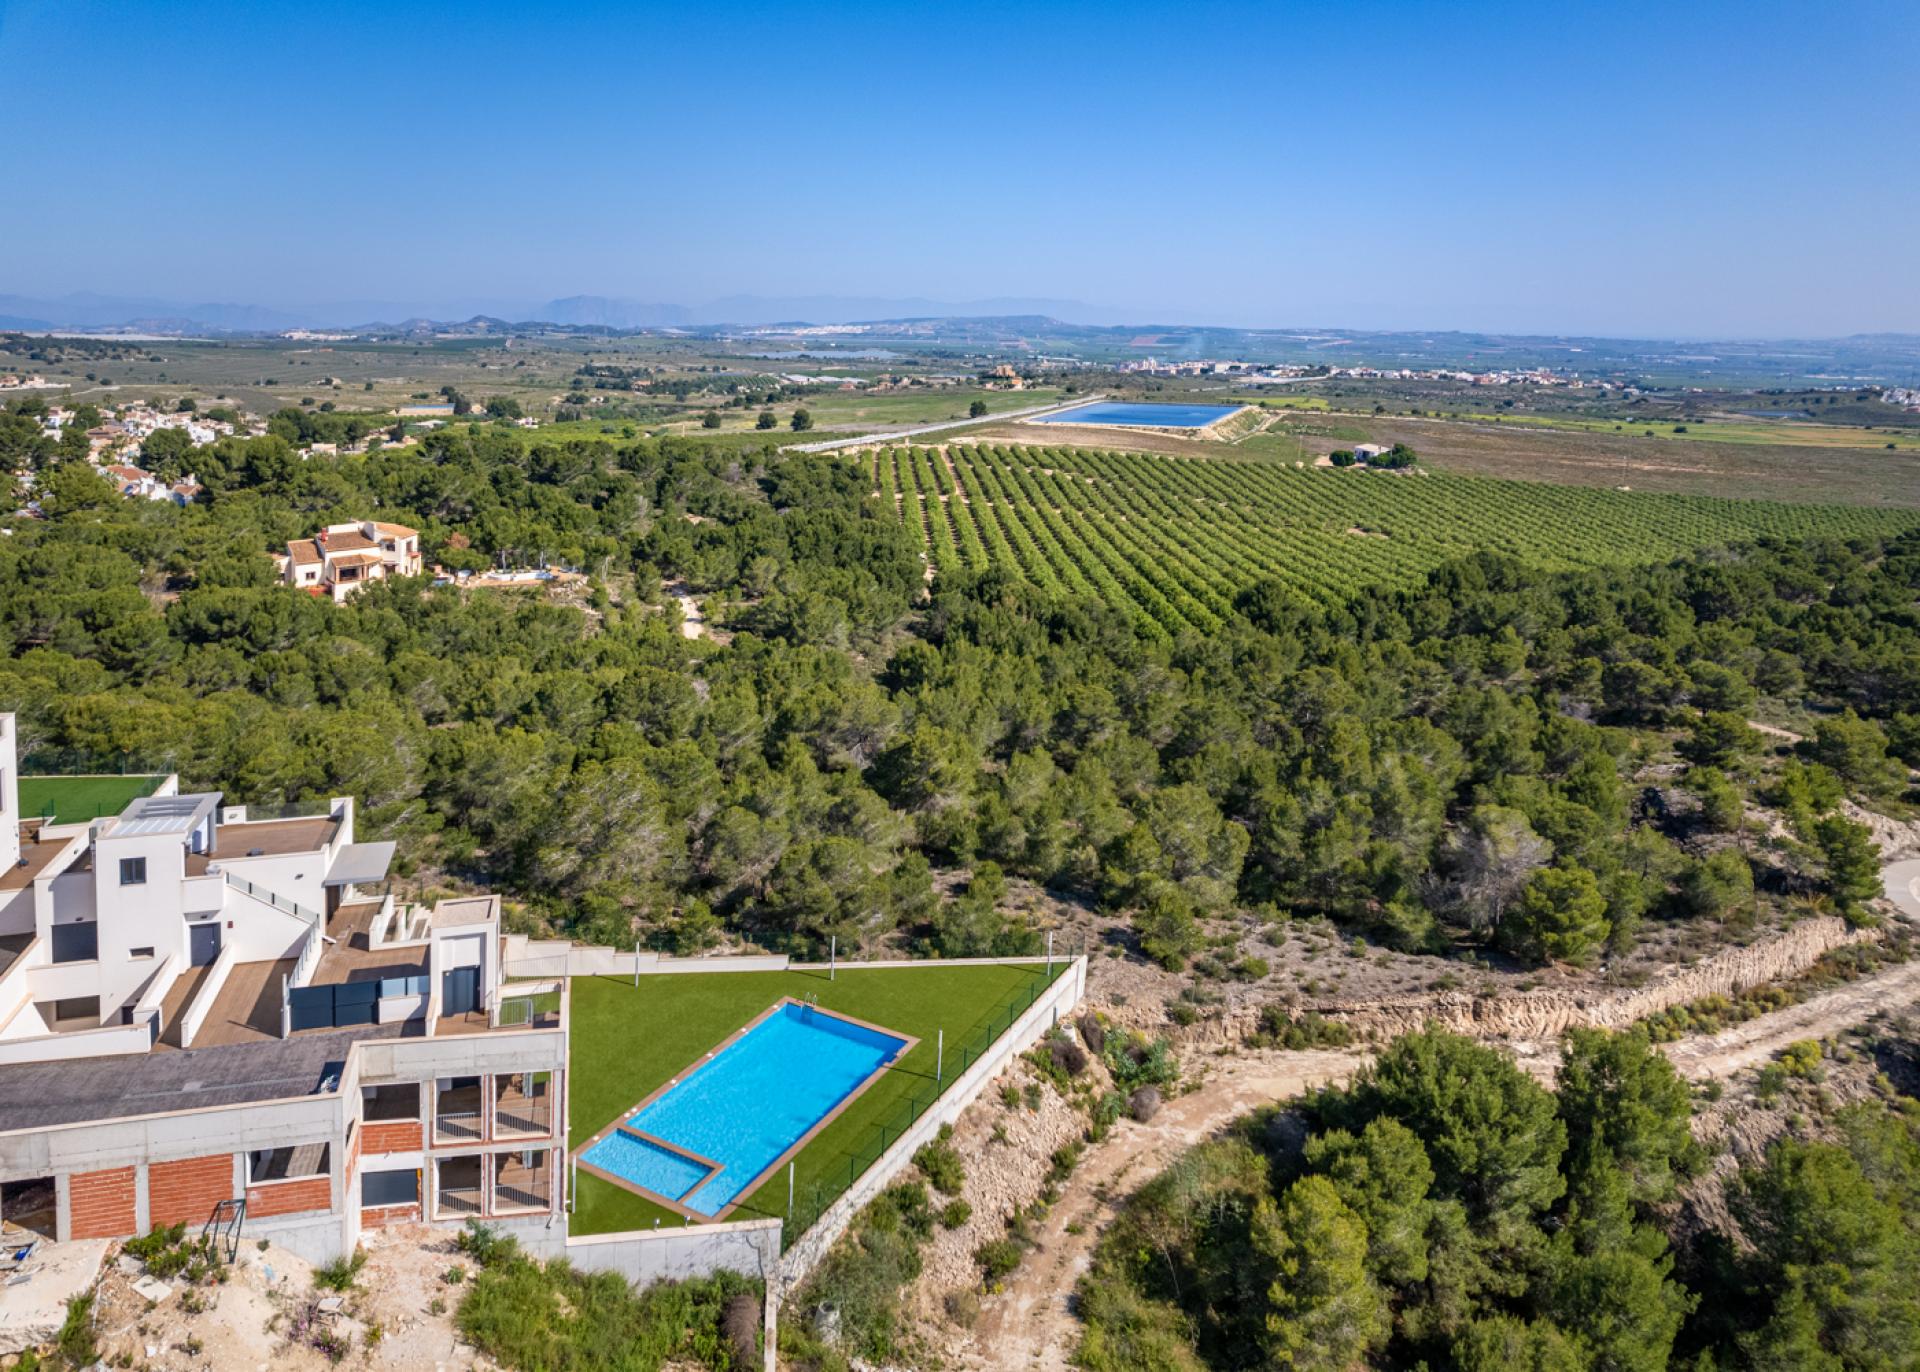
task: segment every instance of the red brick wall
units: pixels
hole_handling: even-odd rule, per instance
[[[419,1151],[423,1145],[422,1125],[418,1120],[389,1122],[363,1123],[360,1130],[362,1151],[366,1154]]]
[[[421,1218],[420,1206],[416,1204],[364,1209],[360,1213],[362,1228],[377,1228],[393,1224],[418,1222]]]
[[[149,1167],[149,1215],[152,1226],[157,1227],[181,1222],[203,1224],[219,1201],[233,1198],[234,1163],[231,1153],[212,1156],[154,1164]]]
[[[276,1216],[331,1209],[331,1180],[325,1175],[316,1177],[249,1188],[247,1194],[248,1218]]]
[[[116,1238],[134,1236],[136,1229],[135,1167],[126,1167],[72,1175],[70,1179],[70,1223],[72,1239]]]

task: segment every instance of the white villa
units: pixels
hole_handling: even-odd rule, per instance
[[[402,525],[368,520],[328,525],[312,538],[289,542],[285,555],[276,555],[287,583],[316,595],[328,593],[337,604],[370,581],[393,576],[413,576],[421,574],[422,562],[418,531]]]

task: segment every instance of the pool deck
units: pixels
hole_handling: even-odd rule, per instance
[[[571,1156],[580,1169],[698,1223],[722,1221],[855,1101],[921,1042],[918,1036],[910,1035],[837,1011],[825,1009],[785,994],[732,1034],[633,1105],[619,1112],[611,1123],[574,1149]],[[619,1131],[714,1169],[685,1193],[690,1194],[711,1183],[725,1165],[658,1136],[634,1129],[626,1122],[680,1084],[754,1029],[789,1005],[811,1010],[901,1042],[901,1046],[761,1171],[740,1188],[733,1199],[709,1217],[623,1177],[586,1161],[584,1154],[609,1135]]]

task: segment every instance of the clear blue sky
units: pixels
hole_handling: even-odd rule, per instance
[[[1385,3],[927,5],[682,3],[161,3],[0,0],[0,143],[10,191],[0,206],[0,292],[51,296],[76,291],[274,304],[344,301],[533,302],[580,292],[692,304],[730,294],[1060,298],[1159,320],[1709,336],[1920,331],[1920,3]]]

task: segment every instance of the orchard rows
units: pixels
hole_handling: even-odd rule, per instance
[[[1462,476],[1401,475],[1081,449],[995,446],[886,448],[866,455],[880,500],[920,533],[936,573],[1002,567],[1046,588],[1099,597],[1126,610],[1152,632],[1213,628],[1229,613],[1236,593],[1262,580],[1274,579],[1309,597],[1328,601],[1359,585],[1408,583],[1442,562],[1480,549],[1507,553],[1548,569],[1657,561],[1743,538],[1896,533],[1920,521],[1912,512],[1633,493]]]

